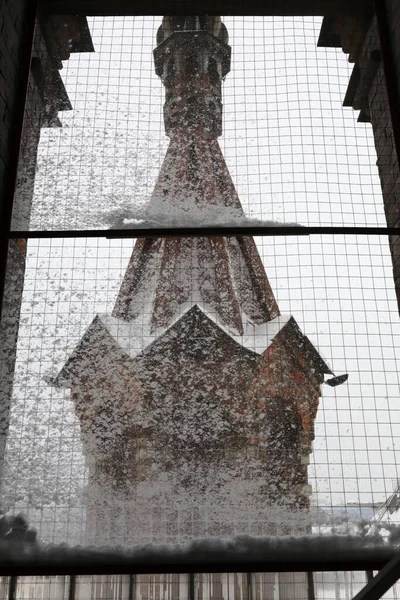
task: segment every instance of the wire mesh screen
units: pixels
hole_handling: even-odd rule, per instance
[[[0,537],[35,542],[32,528],[43,542],[121,546],[179,544],[201,538],[219,538],[348,533],[382,543],[398,541],[399,500],[399,361],[400,332],[389,242],[381,236],[327,235],[251,238],[237,237],[137,239],[61,238],[10,242],[4,324],[1,442],[6,444],[1,501]],[[355,119],[377,121],[372,113],[386,99],[381,79],[368,106],[359,92],[367,80],[383,73],[376,53],[358,88],[341,49],[317,47],[321,18],[224,18],[232,50],[230,74],[226,31],[218,20],[191,23],[191,27],[159,18],[93,18],[88,23],[59,18],[37,26],[14,213],[13,230],[80,230],[162,225],[274,223],[371,226],[396,225],[385,186],[385,210],[380,186],[393,156],[380,151],[377,169],[372,125]],[[18,579],[16,597],[133,598],[152,599],[310,598],[310,578],[304,573],[239,574],[187,574]],[[364,573],[314,573],[314,598],[349,598],[364,584]],[[180,79],[183,46],[194,72]],[[378,47],[373,26],[365,45],[369,53]],[[49,39],[57,39],[58,51],[48,56]],[[80,45],[89,30],[94,46]],[[223,78],[223,121],[218,93]],[[215,141],[221,125],[221,153]],[[208,102],[193,110],[199,98]],[[169,201],[180,209],[168,212]]]
[[[324,385],[315,424],[315,436],[309,469],[309,482],[312,487],[311,508],[314,531],[358,531],[363,522],[373,520],[379,507],[396,491],[398,479],[399,415],[397,403],[399,390],[398,367],[400,331],[387,241],[378,236],[364,237],[313,236],[282,238],[260,238],[259,250],[282,314],[292,314],[299,325],[336,373],[349,372],[348,383],[334,388]],[[132,240],[54,239],[29,242],[20,322],[10,426],[8,436],[3,498],[3,506],[12,513],[25,512],[44,540],[80,542],[85,540],[87,478],[79,422],[69,391],[54,386],[54,380],[77,346],[97,314],[110,315],[127,267],[133,244]],[[142,542],[191,538],[196,528],[178,534],[177,523],[152,529],[149,507],[147,518],[136,533]],[[382,517],[396,522],[398,506],[393,498],[393,507]],[[246,533],[268,533],[250,521],[245,528]],[[265,344],[265,334],[256,332],[253,336],[256,344]],[[107,532],[107,541],[116,541],[111,530]],[[110,423],[110,433],[117,432]],[[253,446],[246,452],[257,452]],[[100,387],[108,384],[103,378]],[[181,316],[188,311],[183,306]]]
[[[309,225],[385,225],[383,206],[371,125],[357,122],[355,111],[342,105],[352,70],[340,48],[317,47],[321,18],[225,17],[232,52],[231,69],[223,82],[223,121],[221,147],[247,218],[257,221]],[[39,229],[83,229],[167,224],[166,215],[149,215],[144,208],[151,196],[169,142],[164,130],[162,111],[165,90],[154,70],[152,52],[156,44],[156,33],[161,17],[91,18],[89,27],[96,52],[71,54],[61,73],[65,88],[60,83],[52,88],[53,95],[64,97],[66,89],[73,110],[60,110],[57,122],[37,113],[37,102],[28,107],[25,128],[26,141],[21,159],[19,185],[16,195],[13,226],[14,230]],[[244,219],[233,208],[216,206],[198,214],[194,211],[200,192],[195,187],[185,200],[191,204],[192,216],[182,213],[175,215],[176,224],[242,224]],[[43,55],[42,29],[37,29],[34,57]],[[31,178],[39,143],[34,188]],[[207,153],[200,149],[207,168]],[[31,96],[36,85],[32,73]],[[376,103],[383,92],[379,86]]]

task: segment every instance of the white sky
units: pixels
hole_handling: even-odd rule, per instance
[[[249,216],[310,225],[385,225],[371,125],[356,124],[357,113],[341,107],[351,68],[340,50],[316,48],[321,19],[239,18],[225,17],[233,51],[232,69],[224,85],[224,130],[221,145],[244,208]],[[282,313],[290,312],[337,373],[349,372],[349,384],[333,389],[324,386],[317,422],[310,477],[316,503],[322,505],[384,501],[398,477],[397,466],[400,451],[399,364],[400,329],[387,242],[377,237],[316,236],[300,238],[257,238],[257,243]],[[61,115],[63,129],[42,130],[32,220],[34,229],[109,227],[121,213],[130,215],[149,197],[168,143],[162,127],[163,87],[153,70],[152,51],[161,17],[90,20],[96,54],[72,55],[62,73],[74,110]],[[110,312],[131,251],[132,240],[42,240],[29,242],[26,283],[22,312],[5,494],[7,503],[26,509],[29,503],[31,517],[42,525],[47,518],[49,535],[67,536],[62,518],[82,522],[79,494],[85,480],[78,427],[68,395],[47,385],[42,377],[59,369],[97,312]],[[69,502],[77,506],[61,512],[60,506]]]

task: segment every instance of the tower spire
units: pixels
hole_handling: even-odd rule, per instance
[[[243,210],[217,139],[222,133],[222,80],[229,73],[231,49],[228,43],[228,32],[219,17],[180,16],[176,17],[164,17],[157,34],[157,46],[154,52],[155,68],[166,89],[164,109],[165,130],[170,142],[158,179],[145,211],[145,219],[168,226],[204,225],[213,222],[227,222],[244,216]],[[197,304],[217,315],[227,328],[241,334],[246,323],[260,324],[275,318],[280,314],[253,239],[237,236],[193,239],[185,238],[169,238],[147,241],[138,239],[112,315],[130,322],[146,312],[152,330],[168,327],[179,314],[191,304]]]

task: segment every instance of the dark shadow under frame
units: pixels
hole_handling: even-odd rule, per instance
[[[51,230],[13,231],[9,233],[9,239],[89,238],[140,238],[191,237],[209,237],[218,236],[222,237],[239,236],[294,236],[323,235],[370,235],[387,236],[400,234],[400,229],[396,228],[380,227],[302,226],[220,226],[211,227],[162,227],[154,228],[150,227],[122,229]]]

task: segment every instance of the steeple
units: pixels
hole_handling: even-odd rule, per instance
[[[81,425],[82,440],[89,471],[87,499],[87,540],[98,543],[184,542],[194,537],[303,532],[309,530],[309,495],[307,469],[322,381],[331,371],[291,316],[280,314],[254,241],[250,236],[137,239],[112,315],[97,315],[53,383],[69,387]],[[218,17],[164,17],[155,52],[156,69],[166,88],[165,125],[170,144],[151,198],[148,203],[146,217],[165,225],[202,224],[204,219],[244,214],[217,140],[222,128],[221,82],[231,67],[227,33]]]
[[[171,141],[153,192],[145,211],[145,219],[167,225],[183,226],[230,220],[243,217],[243,210],[217,139],[222,134],[222,110],[221,87],[223,78],[229,73],[231,49],[228,45],[228,34],[219,17],[188,17],[165,17],[157,35],[158,45],[154,51],[155,67],[166,89],[164,109],[165,130]],[[154,240],[137,240],[112,316],[129,321],[145,315],[152,331],[167,327],[190,305],[198,304],[207,312],[215,313],[229,330],[241,334],[247,324],[257,325],[272,320],[280,314],[253,238],[238,236],[234,237],[194,238],[169,238]]]

